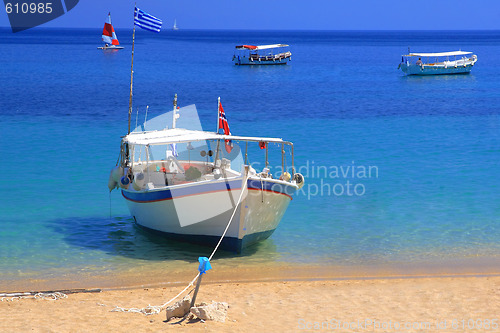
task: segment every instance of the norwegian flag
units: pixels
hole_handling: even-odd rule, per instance
[[[218,107],[219,119],[219,129],[223,129],[225,135],[231,135],[231,134],[224,110],[221,104],[219,99]],[[228,153],[229,153],[233,150],[233,145],[232,140],[225,140],[225,148]]]

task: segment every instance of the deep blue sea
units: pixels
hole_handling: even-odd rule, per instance
[[[220,252],[212,266],[244,268],[251,264],[264,265],[296,264],[364,267],[441,264],[462,259],[475,260],[490,259],[497,264],[500,254],[500,31],[182,31],[153,33],[137,30],[134,63],[134,113],[149,107],[148,118],[171,110],[174,93],[178,93],[180,106],[196,104],[204,128],[214,130],[219,95],[233,134],[278,137],[295,142],[295,165],[306,177],[306,185],[294,198],[273,237],[239,254]],[[195,274],[198,256],[208,256],[212,249],[164,240],[135,227],[120,192],[107,190],[108,173],[118,159],[120,136],[126,134],[129,96],[132,30],[116,31],[125,50],[106,54],[99,50],[101,29],[89,30],[33,29],[14,34],[8,29],[0,30],[0,150],[2,164],[0,195],[0,283],[13,280],[57,279],[70,273],[96,275],[144,270],[161,267],[168,281],[168,271],[192,267]],[[396,68],[409,46],[412,52],[473,51],[479,58],[470,75],[408,77]],[[231,63],[235,44],[289,43],[293,61],[287,66],[239,67]]]

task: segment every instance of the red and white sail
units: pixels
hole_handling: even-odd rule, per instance
[[[111,22],[111,17],[109,12],[108,14],[108,18],[104,25],[104,27],[102,35],[102,40],[106,43],[112,45],[119,45],[119,41],[118,40],[114,29]]]

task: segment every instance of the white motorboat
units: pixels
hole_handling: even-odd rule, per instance
[[[202,131],[195,110],[190,107],[178,109],[176,96],[173,111],[153,119],[123,137],[119,161],[111,173],[109,183],[110,190],[119,187],[135,222],[140,226],[180,240],[214,246],[227,229],[220,247],[241,253],[242,248],[269,237],[278,226],[294,194],[304,183],[303,175],[294,172],[293,144],[280,138],[248,137],[231,135],[220,100],[217,132]],[[262,170],[258,171],[251,166],[249,159],[252,149],[250,145],[254,146],[256,152],[266,151]],[[268,156],[271,147],[280,150],[282,164],[272,169],[279,173],[277,178],[271,174]],[[190,121],[190,126],[201,129],[178,128],[177,121],[180,116]],[[172,119],[172,126],[167,128],[167,119]],[[223,134],[218,133],[220,129],[224,130]]]
[[[257,46],[253,45],[240,45],[236,46],[236,52],[233,56],[233,61],[235,65],[286,65],[291,59],[291,52],[283,49],[290,45],[285,44],[273,44],[269,45],[261,45]]]
[[[469,73],[474,65],[477,61],[477,56],[471,52],[459,51],[455,51],[451,52],[429,53],[411,53],[402,56],[402,61],[398,67],[407,75],[425,75],[448,74],[458,74]]]

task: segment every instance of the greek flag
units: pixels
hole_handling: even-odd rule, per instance
[[[159,33],[162,25],[162,20],[159,19],[149,14],[148,14],[136,7],[135,6],[134,20],[134,24],[146,30]]]

